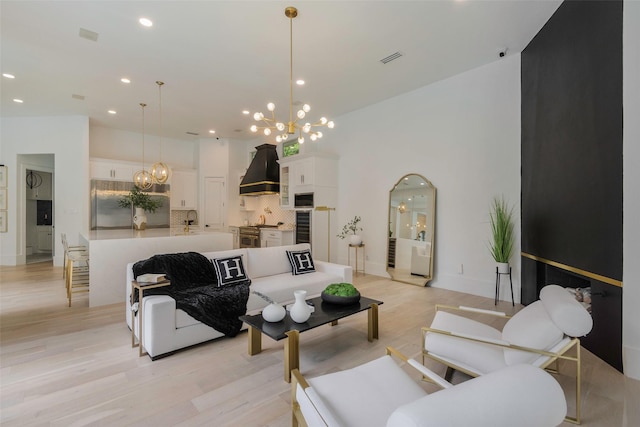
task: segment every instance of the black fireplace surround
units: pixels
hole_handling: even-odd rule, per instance
[[[615,1],[565,1],[521,54],[521,134],[522,302],[527,305],[538,299],[540,288],[552,282],[567,287],[582,287],[588,282],[592,292],[592,311],[594,327],[591,333],[581,341],[585,347],[618,370],[622,370],[622,330],[623,210],[622,35],[623,2]]]

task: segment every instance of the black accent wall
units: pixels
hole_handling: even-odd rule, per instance
[[[623,3],[619,1],[565,1],[521,54],[522,126],[521,142],[522,188],[521,196],[522,230],[522,252],[622,282],[623,260],[623,186],[622,35]],[[588,280],[594,294],[592,306],[594,329],[582,342],[585,347],[616,368],[622,370],[622,288],[583,276]],[[522,256],[522,303],[528,304],[538,299],[540,288],[549,282],[574,287],[568,279],[559,280],[547,264]]]
[[[522,251],[617,280],[622,280],[622,200],[623,195],[622,166],[622,1],[565,1],[521,54],[522,113]]]

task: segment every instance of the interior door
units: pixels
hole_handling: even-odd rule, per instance
[[[224,177],[206,177],[204,185],[204,200],[205,220],[204,222],[206,231],[224,231],[225,223],[225,202],[226,198]]]

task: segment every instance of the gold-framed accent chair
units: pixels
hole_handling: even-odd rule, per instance
[[[313,378],[305,379],[297,369],[292,371],[292,425],[318,427],[373,427],[482,426],[502,427],[518,425],[535,427],[556,426],[561,423],[566,413],[566,403],[562,389],[555,379],[545,371],[529,365],[515,365],[457,385],[452,385],[414,359],[409,359],[391,347],[387,347],[387,355],[350,369]],[[428,394],[420,384],[421,377],[427,379],[443,389]],[[390,355],[410,365],[401,367]],[[410,367],[417,369],[413,377],[405,371]]]
[[[522,309],[512,317],[500,312],[464,307],[436,306],[436,314],[430,327],[422,327],[423,365],[426,357],[447,365],[447,373],[444,377],[449,380],[454,369],[474,377],[483,376],[516,364],[526,364],[557,373],[560,359],[575,363],[576,369],[576,417],[565,417],[568,422],[580,424],[581,392],[581,361],[579,337],[589,334],[593,326],[592,317],[582,305],[563,287],[556,285],[548,285],[542,288],[539,300]],[[465,317],[464,313],[471,313],[502,317],[508,319],[501,331],[481,322]],[[455,311],[460,314],[454,314],[449,311]]]

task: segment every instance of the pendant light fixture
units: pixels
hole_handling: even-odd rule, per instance
[[[148,105],[144,103],[140,103],[142,110],[142,169],[136,172],[133,178],[135,186],[142,190],[147,190],[151,188],[153,184],[151,175],[145,168],[144,160],[145,140],[145,125],[144,108]]]
[[[159,116],[160,138],[160,161],[155,163],[152,167],[151,174],[154,182],[161,184],[166,183],[170,176],[170,169],[166,164],[162,162],[162,136],[163,132],[162,123],[162,87],[165,83],[161,81],[156,81],[159,91]]]
[[[317,121],[313,123],[307,122],[303,124],[299,123],[300,120],[304,119],[311,108],[308,104],[304,104],[301,109],[297,111],[295,121],[293,114],[293,35],[292,24],[293,20],[298,14],[298,10],[294,7],[289,6],[285,10],[285,16],[289,17],[290,25],[290,105],[289,121],[286,123],[276,120],[275,113],[275,104],[271,102],[267,104],[267,108],[271,113],[271,118],[266,118],[262,112],[256,112],[253,117],[257,122],[263,122],[265,126],[252,125],[250,129],[254,133],[260,130],[267,136],[271,135],[272,131],[285,132],[276,136],[276,142],[282,142],[287,140],[298,131],[298,141],[301,145],[305,140],[303,133],[308,134],[310,139],[314,141],[322,137],[322,132],[318,131],[312,131],[312,128],[323,126],[330,128],[334,128],[334,122],[322,117]]]

